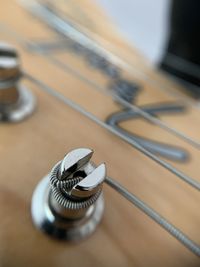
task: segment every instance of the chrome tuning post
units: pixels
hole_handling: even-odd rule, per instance
[[[78,241],[85,238],[94,232],[102,217],[104,209],[104,200],[102,190],[103,183],[106,177],[106,167],[104,163],[97,167],[90,161],[93,154],[92,150],[84,148],[80,148],[72,151],[67,154],[62,161],[58,162],[47,176],[43,178],[36,188],[33,195],[31,209],[33,221],[37,228],[50,235],[59,239],[63,239],[71,241]]]
[[[22,120],[31,114],[34,110],[36,102],[34,97],[30,91],[19,83],[22,77],[22,73],[20,67],[20,62],[18,54],[15,48],[5,43],[0,43],[0,121],[9,122],[17,122]]]

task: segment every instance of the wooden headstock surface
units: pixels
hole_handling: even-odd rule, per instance
[[[42,177],[47,174],[55,163],[63,157],[66,152],[77,147],[89,147],[95,150],[95,159],[96,163],[106,162],[109,175],[117,180],[156,210],[198,243],[200,243],[199,227],[200,223],[199,205],[200,199],[199,193],[132,147],[83,116],[65,105],[28,81],[24,80],[25,85],[29,87],[37,97],[37,108],[35,112],[29,119],[17,124],[0,124],[0,219],[0,266],[4,267],[19,266],[49,266],[110,266],[137,266],[196,267],[200,265],[200,260],[146,216],[135,208],[105,184],[104,188],[106,204],[103,220],[97,231],[89,239],[77,244],[71,244],[50,239],[35,228],[32,223],[30,211],[30,206],[33,190]],[[65,72],[49,62],[47,58],[33,53],[26,49],[18,39],[4,29],[0,32],[1,40],[12,43],[19,50],[24,70],[82,106],[104,121],[109,114],[119,109],[118,105],[110,98],[95,90],[75,76]],[[178,86],[150,68],[143,57],[120,36],[100,9],[91,0],[77,1],[70,1],[61,9],[79,23],[105,39],[114,46],[115,51],[126,59],[145,75],[167,87]],[[54,33],[35,18],[31,17],[19,4],[13,1],[2,1],[0,12],[0,23],[13,30],[28,40],[38,40],[53,37]],[[200,181],[199,174],[199,151],[176,137],[141,119],[124,122],[123,127],[140,135],[183,147],[189,151],[191,155],[190,161],[184,164],[171,162],[173,165]],[[181,114],[164,116],[163,120],[167,123],[197,140],[199,140],[200,122],[198,109],[190,107],[185,113]],[[141,80],[133,73],[134,78],[139,81],[143,89],[138,97],[138,104],[148,104],[176,100],[166,91],[159,90],[147,80]],[[105,83],[105,79],[100,73],[95,73],[85,65],[77,59],[76,55],[57,53],[57,58],[67,61],[81,72],[89,76],[94,75],[95,81]],[[61,6],[65,1],[60,1]]]

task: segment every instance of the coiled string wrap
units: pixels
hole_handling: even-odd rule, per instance
[[[59,180],[58,176],[60,168],[61,162],[60,160],[53,168],[50,174],[50,179],[51,191],[55,199],[60,205],[66,209],[77,210],[82,209],[86,209],[88,208],[96,202],[100,195],[102,190],[100,189],[93,195],[83,200],[71,198],[69,193],[73,187],[75,185],[81,181],[84,178],[79,176],[63,180]]]

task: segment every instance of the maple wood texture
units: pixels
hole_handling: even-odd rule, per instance
[[[102,222],[95,233],[89,239],[77,244],[70,244],[53,240],[41,233],[33,226],[30,211],[31,197],[34,189],[38,182],[67,151],[77,147],[89,147],[95,150],[94,159],[96,163],[106,162],[109,175],[119,181],[130,190],[173,223],[193,239],[200,244],[200,236],[199,232],[200,220],[199,206],[200,196],[196,191],[124,142],[38,88],[29,82],[25,81],[37,97],[37,110],[29,119],[17,124],[0,124],[0,267],[25,267],[66,266],[70,267],[99,266],[119,267],[123,266],[174,267],[195,267],[200,266],[200,260],[190,252],[177,241],[105,184],[104,188],[106,205],[105,212]],[[93,89],[75,77],[60,70],[50,63],[43,57],[29,52],[16,39],[5,32],[0,31],[0,39],[14,44],[19,49],[24,69],[89,110],[103,120],[111,113],[120,108],[111,99]],[[98,6],[92,1],[68,1],[68,5],[65,11],[75,18],[81,24],[95,32],[115,45],[114,49],[136,67],[165,86],[174,87],[178,86],[150,68],[141,54],[129,46],[117,32]],[[26,38],[32,40],[54,36],[51,32],[31,16],[13,0],[8,1],[2,0],[0,11],[0,24],[4,23]],[[123,122],[123,127],[149,138],[185,147],[191,154],[191,160],[185,164],[171,163],[177,167],[199,180],[199,151],[186,144],[178,138],[142,120]],[[164,121],[198,140],[200,128],[200,115],[198,109],[190,108],[183,114],[162,117]],[[144,89],[138,97],[139,104],[173,100],[173,97],[155,87],[147,80],[140,82]],[[81,71],[90,73],[83,63],[77,63],[77,59],[74,54],[66,56],[59,54],[58,58],[67,60]],[[97,81],[104,81],[103,75],[95,74]]]

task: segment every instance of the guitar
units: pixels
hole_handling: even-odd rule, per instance
[[[92,236],[76,244],[53,239],[38,230],[33,223],[31,212],[32,195],[38,183],[68,151],[81,147],[92,148],[95,152],[92,160],[99,165],[102,161],[106,163],[108,175],[114,179],[177,227],[196,243],[200,244],[199,226],[200,216],[198,212],[199,200],[199,135],[200,124],[198,103],[187,97],[179,84],[150,67],[144,58],[122,38],[100,9],[90,0],[79,1],[39,2],[32,1],[20,3],[12,0],[2,2],[0,13],[0,28],[1,40],[15,46],[21,58],[24,74],[20,81],[34,94],[37,102],[35,111],[26,119],[18,123],[0,123],[0,166],[1,170],[0,183],[0,267],[19,266],[173,266],[200,266],[199,257],[190,251],[150,218],[131,204],[108,185],[103,186],[105,208],[102,221]],[[66,33],[66,28],[57,28],[56,19],[47,20],[49,15],[58,17],[74,30]],[[112,119],[125,112],[126,119],[115,120],[116,125],[109,124]],[[126,85],[124,90],[128,87],[128,94],[124,95],[124,91],[119,89],[119,81]],[[83,47],[78,42],[79,38],[86,43]]]

